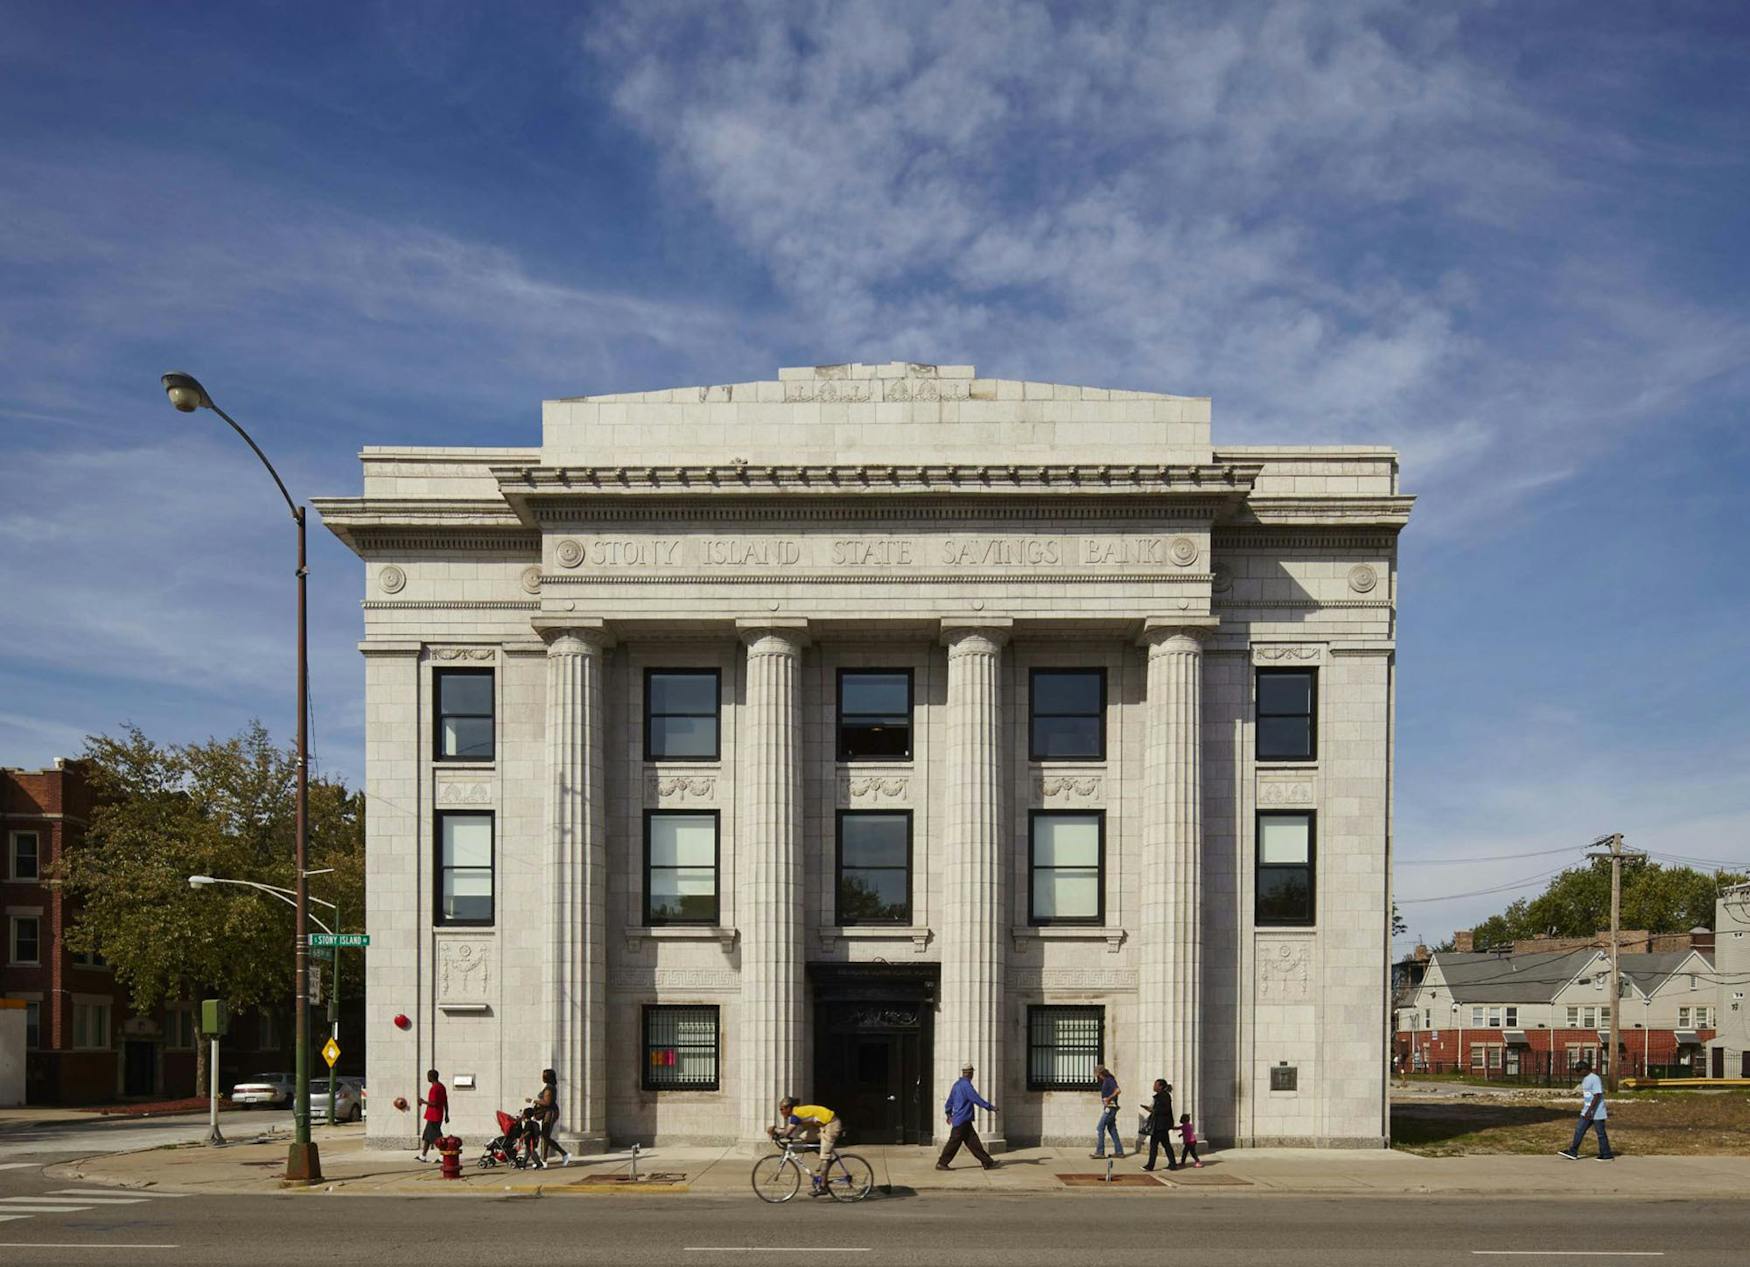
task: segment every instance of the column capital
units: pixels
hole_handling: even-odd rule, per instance
[[[947,618],[940,621],[940,641],[949,648],[950,659],[962,654],[995,654],[1007,643],[1012,633],[1014,622],[1012,618],[997,617],[975,618]]]
[[[1211,615],[1146,617],[1138,642],[1149,648],[1150,656],[1171,652],[1201,651],[1203,642],[1219,624],[1219,617]]]
[[[738,618],[735,623],[738,635],[747,646],[750,654],[798,654],[809,642],[808,632],[809,622],[806,618],[783,617]]]
[[[552,657],[566,655],[601,655],[614,641],[605,621],[599,619],[542,615],[535,617],[531,623],[547,644],[547,656]]]

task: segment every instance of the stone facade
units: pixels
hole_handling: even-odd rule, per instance
[[[565,1132],[584,1144],[753,1139],[783,1091],[824,1098],[854,1076],[860,1096],[889,1078],[907,1140],[941,1132],[939,1102],[963,1060],[1003,1114],[980,1128],[999,1143],[1087,1138],[1094,1097],[1076,1087],[1046,1089],[1034,1008],[1080,1007],[1133,1106],[1159,1074],[1215,1141],[1380,1146],[1384,1137],[1396,539],[1411,509],[1389,449],[1213,446],[1208,399],[981,378],[969,367],[892,364],[781,369],[777,380],[546,402],[538,449],[366,448],[363,496],[318,501],[325,522],[364,562],[369,869],[370,1079],[378,1104],[414,1092],[427,1065],[444,1071],[461,1133],[488,1134],[494,1108],[519,1105],[549,1064],[560,1072]],[[714,919],[647,923],[646,817],[675,809],[712,817],[717,834]],[[877,924],[840,922],[837,835],[842,812],[907,814],[906,917]],[[1034,817],[1061,810],[1099,824],[1098,912],[1068,922],[1035,919]],[[720,686],[712,754],[647,760],[647,672],[710,669]],[[878,668],[910,681],[910,741],[903,755],[839,757],[839,673]],[[1290,924],[1256,918],[1259,813],[1313,814],[1310,918]],[[1101,671],[1097,753],[1035,759],[1030,741],[1036,669]],[[439,909],[439,815],[491,813],[491,919],[447,922]],[[715,1008],[716,1075],[708,1089],[650,1089],[649,1005]],[[1308,760],[1256,760],[1258,670],[1309,670],[1316,682],[1316,749]],[[490,669],[491,757],[445,760],[435,749],[437,672]],[[412,1116],[373,1114],[371,1140],[399,1146],[414,1135]],[[847,1114],[858,1139],[875,1142],[882,1096]]]

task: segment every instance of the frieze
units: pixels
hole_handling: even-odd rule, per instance
[[[1263,664],[1279,664],[1291,666],[1297,664],[1316,664],[1322,659],[1322,648],[1315,644],[1254,644],[1252,649],[1255,662]]]
[[[891,801],[902,802],[908,798],[910,779],[909,775],[846,775],[839,778],[839,799],[841,803]]]
[[[1083,802],[1099,800],[1102,796],[1104,788],[1103,775],[1058,775],[1048,774],[1039,776],[1035,780],[1036,793],[1041,800],[1079,801]]]
[[[1311,986],[1311,943],[1307,940],[1297,940],[1260,942],[1257,953],[1257,989],[1259,999],[1274,1002],[1297,1002],[1309,999]]]
[[[608,987],[612,990],[626,992],[718,993],[740,993],[740,974],[732,969],[681,968],[615,968],[608,972]]]
[[[652,774],[645,777],[645,798],[647,802],[691,801],[708,803],[715,798],[717,775],[685,774],[670,775]]]
[[[1261,806],[1311,805],[1314,800],[1313,785],[1310,780],[1272,780],[1268,781],[1260,780],[1257,789],[1257,803]]]
[[[430,652],[432,659],[448,662],[467,660],[482,662],[491,662],[495,657],[495,650],[490,647],[472,646],[474,647],[433,647]]]
[[[489,783],[476,781],[446,781],[437,782],[435,793],[435,803],[440,806],[487,806],[493,803],[492,787]]]

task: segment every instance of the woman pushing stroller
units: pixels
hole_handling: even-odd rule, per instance
[[[540,1168],[545,1168],[551,1149],[560,1152],[562,1166],[569,1166],[572,1155],[551,1135],[561,1115],[557,1098],[556,1073],[551,1067],[542,1071],[542,1089],[534,1096],[524,1101],[532,1107],[524,1111],[530,1125],[524,1135],[528,1163]]]

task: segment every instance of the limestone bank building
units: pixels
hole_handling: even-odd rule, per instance
[[[1411,511],[1390,449],[1212,445],[1209,399],[983,378],[971,367],[898,363],[781,369],[773,380],[546,401],[538,448],[366,447],[363,496],[319,500],[323,521],[363,560],[367,730],[370,1139],[399,1146],[415,1134],[414,1115],[386,1107],[443,1070],[458,1131],[478,1139],[557,1069],[565,1135],[591,1146],[753,1140],[786,1092],[836,1108],[858,1142],[928,1142],[943,1132],[940,1103],[964,1061],[1002,1113],[978,1124],[999,1145],[1088,1139],[1095,1064],[1111,1065],[1125,1088],[1124,1128],[1157,1075],[1217,1142],[1380,1146],[1385,1138],[1396,538]]]

